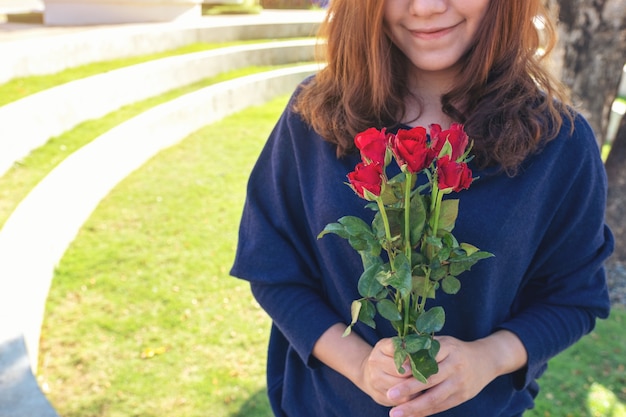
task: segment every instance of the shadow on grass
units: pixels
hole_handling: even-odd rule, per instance
[[[232,417],[272,417],[272,413],[270,407],[266,389],[264,388],[252,394],[251,396]]]

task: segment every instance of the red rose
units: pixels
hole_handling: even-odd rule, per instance
[[[409,172],[416,173],[429,166],[433,159],[430,155],[428,144],[426,129],[422,127],[416,127],[409,130],[399,130],[394,139],[392,145],[393,151],[400,166],[406,165]]]
[[[383,170],[381,165],[377,163],[366,164],[361,162],[356,165],[355,170],[347,175],[351,186],[356,193],[363,198],[368,199],[365,195],[364,190],[367,190],[376,196],[380,196],[381,192]]]
[[[446,141],[446,139],[449,141],[452,148],[452,154],[451,159],[454,161],[458,161],[460,157],[464,154],[468,144],[469,139],[463,128],[463,125],[456,123],[452,123],[450,129],[442,131],[440,126],[436,124],[430,125],[431,145],[431,155],[438,156]]]
[[[438,187],[440,190],[451,189],[456,192],[460,191],[464,189],[468,189],[472,182],[472,173],[466,163],[462,162],[457,162],[449,158],[451,157],[447,155],[437,160],[437,167]]]
[[[385,156],[387,147],[389,142],[384,128],[380,131],[375,128],[370,128],[358,134],[357,134],[354,141],[356,146],[360,151],[363,162],[367,163],[372,162],[377,163],[384,167],[385,163]]]

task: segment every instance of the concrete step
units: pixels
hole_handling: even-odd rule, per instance
[[[309,37],[315,34],[325,13],[320,11],[275,11],[263,11],[258,15],[205,16],[192,21],[180,22],[62,27],[48,27],[43,25],[6,23],[0,25],[0,54],[2,61],[0,68],[0,83],[19,77],[55,73],[65,69],[90,63],[166,51],[193,43],[205,42],[210,43],[256,39],[272,39]]]
[[[4,174],[15,162],[26,156],[34,149],[43,145],[52,137],[60,134],[87,120],[99,118],[125,105],[164,93],[170,90],[190,84],[226,71],[252,66],[278,65],[301,62],[313,62],[315,41],[311,39],[290,41],[282,41],[229,47],[165,58],[131,66],[67,83],[29,96],[0,108],[0,175]]]

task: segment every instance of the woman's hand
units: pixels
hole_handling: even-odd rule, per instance
[[[401,393],[398,397],[392,399],[387,395],[390,388],[397,386],[401,386],[409,380],[413,378],[408,364],[405,364],[405,371],[402,375],[398,371],[393,360],[394,348],[391,339],[386,338],[379,341],[373,348],[368,357],[366,357],[361,366],[361,376],[356,385],[378,403],[385,406],[391,406],[398,405],[411,399],[413,394],[408,392],[408,396]]]
[[[441,347],[436,359],[439,365],[439,372],[428,379],[428,383],[424,384],[412,378],[402,381],[388,390],[387,395],[389,403],[403,402],[391,410],[390,417],[416,417],[429,416],[452,408],[474,397],[487,385],[498,376],[513,372],[525,366],[527,359],[527,353],[518,337],[509,331],[499,331],[486,338],[471,342],[464,342],[455,338],[446,336],[438,337]]]
[[[410,370],[401,375],[397,370],[393,358],[394,347],[391,339],[382,339],[373,347],[366,342],[354,332],[350,333],[347,337],[341,337],[346,328],[344,324],[339,323],[332,326],[322,335],[313,348],[313,354],[316,358],[348,378],[360,389],[381,405],[388,406],[398,405],[410,400],[413,396],[400,396],[392,401],[387,394],[390,388],[412,379]]]

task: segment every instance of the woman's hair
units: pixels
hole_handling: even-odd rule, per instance
[[[547,56],[556,42],[554,24],[539,0],[491,0],[473,45],[463,58],[460,74],[451,90],[442,97],[442,110],[455,121],[463,123],[468,134],[474,141],[473,151],[480,167],[498,165],[510,174],[514,174],[523,160],[541,146],[543,141],[555,138],[561,126],[563,116],[572,117],[563,103],[567,104],[564,89],[543,66],[538,52],[541,46]],[[327,64],[299,93],[294,108],[320,135],[337,146],[337,154],[342,157],[354,149],[353,138],[357,133],[370,127],[390,127],[406,116],[406,101],[409,97],[409,61],[387,36],[383,21],[384,0],[332,0],[326,20],[320,29],[320,38],[326,41],[324,54]],[[541,33],[535,23],[537,18],[545,25]]]

